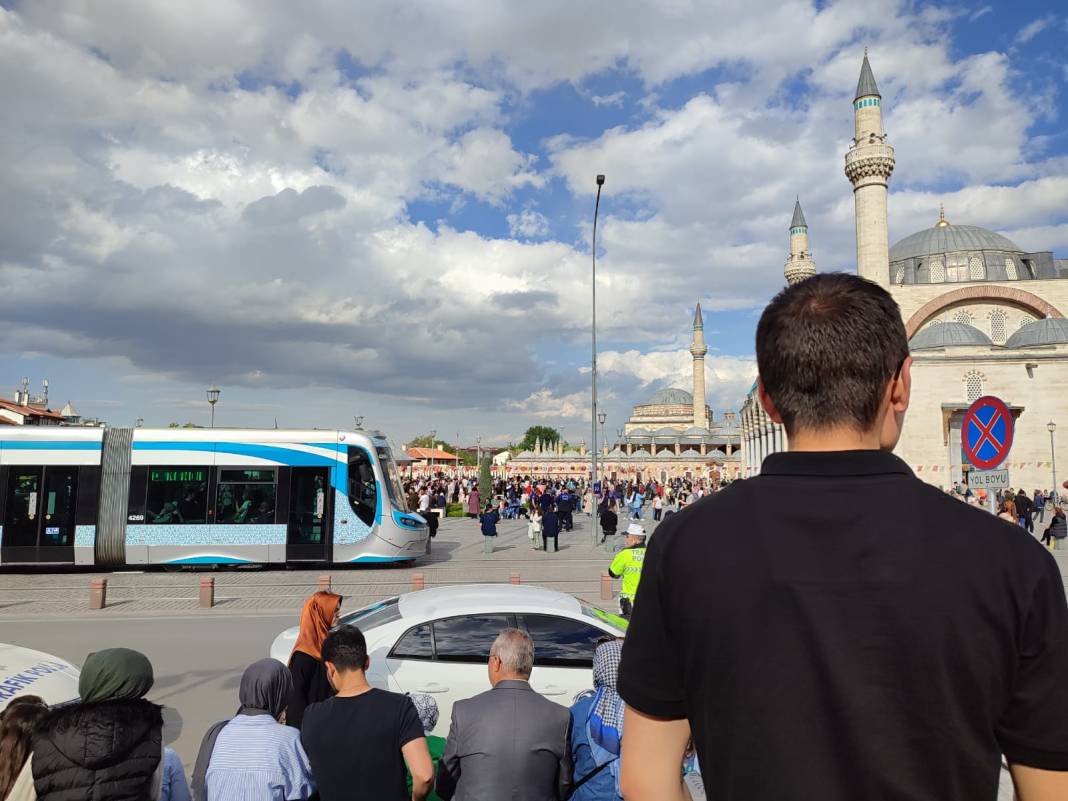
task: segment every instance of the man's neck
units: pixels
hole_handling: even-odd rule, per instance
[[[859,432],[848,427],[824,430],[798,430],[788,437],[788,451],[821,452],[861,450],[879,450],[881,445],[877,430]]]
[[[501,674],[496,680],[493,685],[494,687],[498,686],[501,682],[510,681],[526,682],[530,679],[514,674]]]
[[[335,681],[336,693],[337,697],[352,697],[360,695],[372,689],[366,678],[364,671],[358,670],[337,674]]]

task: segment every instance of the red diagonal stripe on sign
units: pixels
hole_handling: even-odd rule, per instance
[[[974,451],[977,455],[985,442],[989,441],[999,452],[1002,447],[1002,444],[991,431],[1001,417],[1000,411],[995,411],[988,425],[984,425],[977,416],[973,416],[971,421],[981,432],[978,440],[974,448]]]

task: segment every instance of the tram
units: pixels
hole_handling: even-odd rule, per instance
[[[196,565],[381,563],[413,561],[426,553],[428,531],[425,520],[408,509],[396,463],[386,438],[381,433],[360,431],[37,427],[0,428],[0,565],[66,564],[114,568],[149,565]]]

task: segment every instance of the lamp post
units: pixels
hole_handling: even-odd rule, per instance
[[[1052,473],[1052,491],[1055,497],[1059,496],[1057,489],[1057,477],[1054,444],[1054,433],[1056,429],[1056,423],[1051,420],[1051,421],[1047,423],[1047,429],[1050,433]]]
[[[605,424],[607,417],[606,413],[600,412],[598,415],[598,420],[600,424],[601,428],[601,437],[605,444],[607,444],[607,438],[605,432]]]
[[[476,460],[479,472],[479,476],[481,476],[481,436],[476,437]]]
[[[436,429],[430,429],[431,444],[430,449],[431,450],[430,461],[430,467],[433,468],[433,451],[435,447]],[[431,475],[433,475],[433,471],[431,469]]]
[[[598,468],[597,453],[598,449],[597,432],[598,411],[597,398],[597,356],[596,333],[596,256],[597,228],[600,196],[605,179],[604,174],[598,174],[595,179],[597,187],[592,234],[592,269],[591,292],[592,305],[591,326],[591,426],[592,430],[591,469],[591,493],[597,481]],[[599,517],[595,515],[595,521],[592,527],[593,537],[593,545],[597,545],[599,538]]]
[[[207,400],[211,409],[211,428],[214,428],[214,414],[215,406],[219,400],[221,390],[214,384],[206,390]]]

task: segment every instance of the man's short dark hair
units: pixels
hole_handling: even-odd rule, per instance
[[[323,643],[321,651],[322,661],[332,663],[336,669],[342,671],[361,670],[365,668],[367,656],[367,647],[364,634],[354,625],[342,625],[328,634]]]
[[[800,429],[817,430],[847,426],[863,432],[872,429],[888,383],[909,356],[908,342],[899,307],[887,291],[871,281],[845,273],[821,273],[782,290],[765,309],[757,326],[756,343],[759,376],[782,418],[787,434]]]

